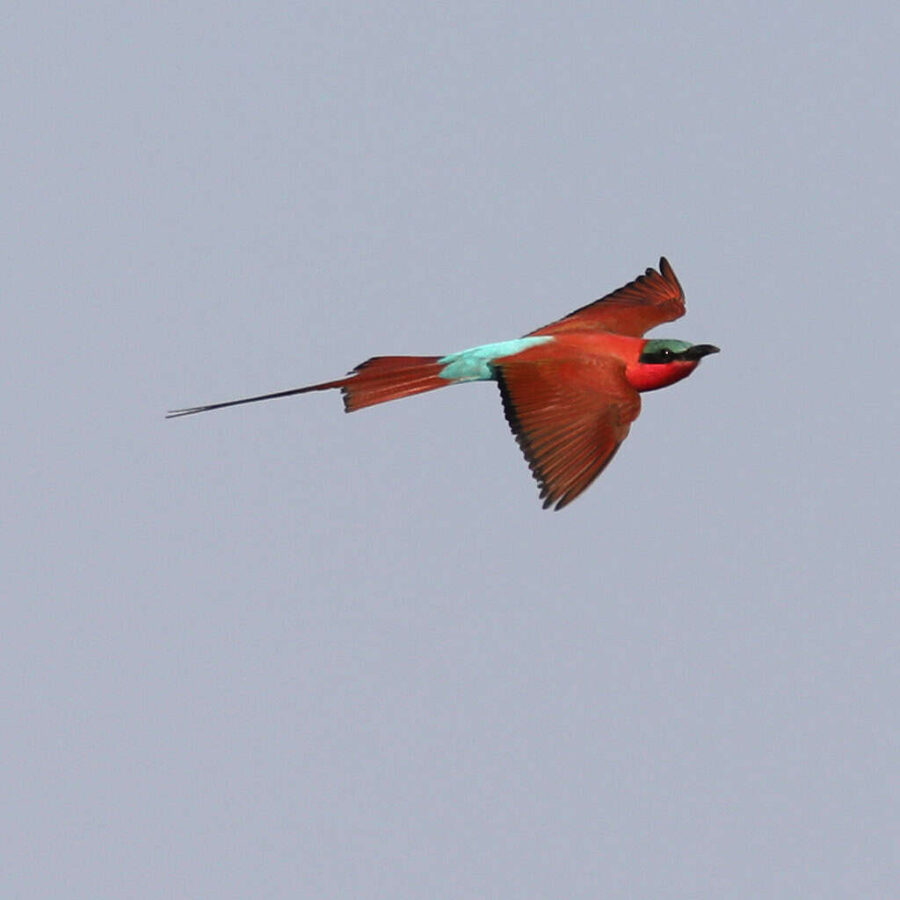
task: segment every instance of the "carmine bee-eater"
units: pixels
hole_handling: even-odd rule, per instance
[[[686,378],[705,356],[719,351],[716,346],[666,339],[643,339],[645,331],[685,314],[684,293],[667,259],[661,258],[658,272],[651,268],[632,282],[554,322],[516,339],[483,345],[443,356],[374,356],[337,380],[242,399],[171,411],[170,418],[237,405],[322,390],[341,389],[346,412],[462,382],[497,381],[505,416],[539,486],[544,508],[561,509],[583,492],[610,462],[640,411],[640,393],[664,387]]]

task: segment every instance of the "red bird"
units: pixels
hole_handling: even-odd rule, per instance
[[[378,356],[361,363],[345,377],[331,381],[243,399],[172,411],[168,418],[314,391],[341,389],[346,412],[462,382],[494,380],[499,385],[505,416],[538,484],[544,508],[561,509],[582,493],[610,462],[640,411],[640,393],[668,386],[688,376],[705,356],[719,351],[710,344],[693,345],[683,341],[642,338],[647,330],[685,314],[684,293],[667,259],[661,258],[658,272],[651,268],[632,282],[550,324],[514,340],[483,345],[444,356]]]

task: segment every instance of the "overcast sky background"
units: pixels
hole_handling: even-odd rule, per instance
[[[14,3],[4,16],[3,288],[5,420],[3,490],[1,894],[5,897],[431,898],[886,897],[900,879],[900,610],[898,606],[898,105],[897,3],[328,3]],[[607,473],[569,509],[545,513],[491,385],[468,385],[345,416],[334,392],[165,422],[164,410],[332,379],[373,354],[440,353],[520,335],[630,280],[664,253],[688,293],[688,316],[653,333],[721,346],[686,383],[644,397],[643,413]]]

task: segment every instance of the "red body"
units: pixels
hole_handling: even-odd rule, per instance
[[[477,347],[446,357],[424,356],[388,356],[371,358],[340,379],[264,395],[172,412],[172,417],[283,396],[340,388],[347,412],[466,381],[495,380],[499,384],[504,413],[538,483],[545,506],[563,507],[581,493],[611,460],[640,410],[639,393],[665,387],[685,378],[697,367],[700,357],[718,350],[710,345],[691,345],[681,341],[647,340],[642,335],[653,326],[679,318],[684,312],[684,295],[670,264],[661,258],[659,271],[650,269],[629,284],[519,339]]]

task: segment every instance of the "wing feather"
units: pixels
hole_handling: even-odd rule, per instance
[[[660,324],[677,319],[685,313],[684,292],[669,262],[663,256],[659,264],[659,271],[649,267],[644,274],[615,291],[574,311],[561,319],[533,331],[530,335],[554,335],[577,331],[606,331],[641,338],[646,331]]]
[[[498,364],[496,370],[506,418],[538,484],[544,507],[563,508],[587,488],[611,460],[640,410],[640,397],[626,381],[622,363],[612,358],[550,359],[534,361],[509,360]]]

